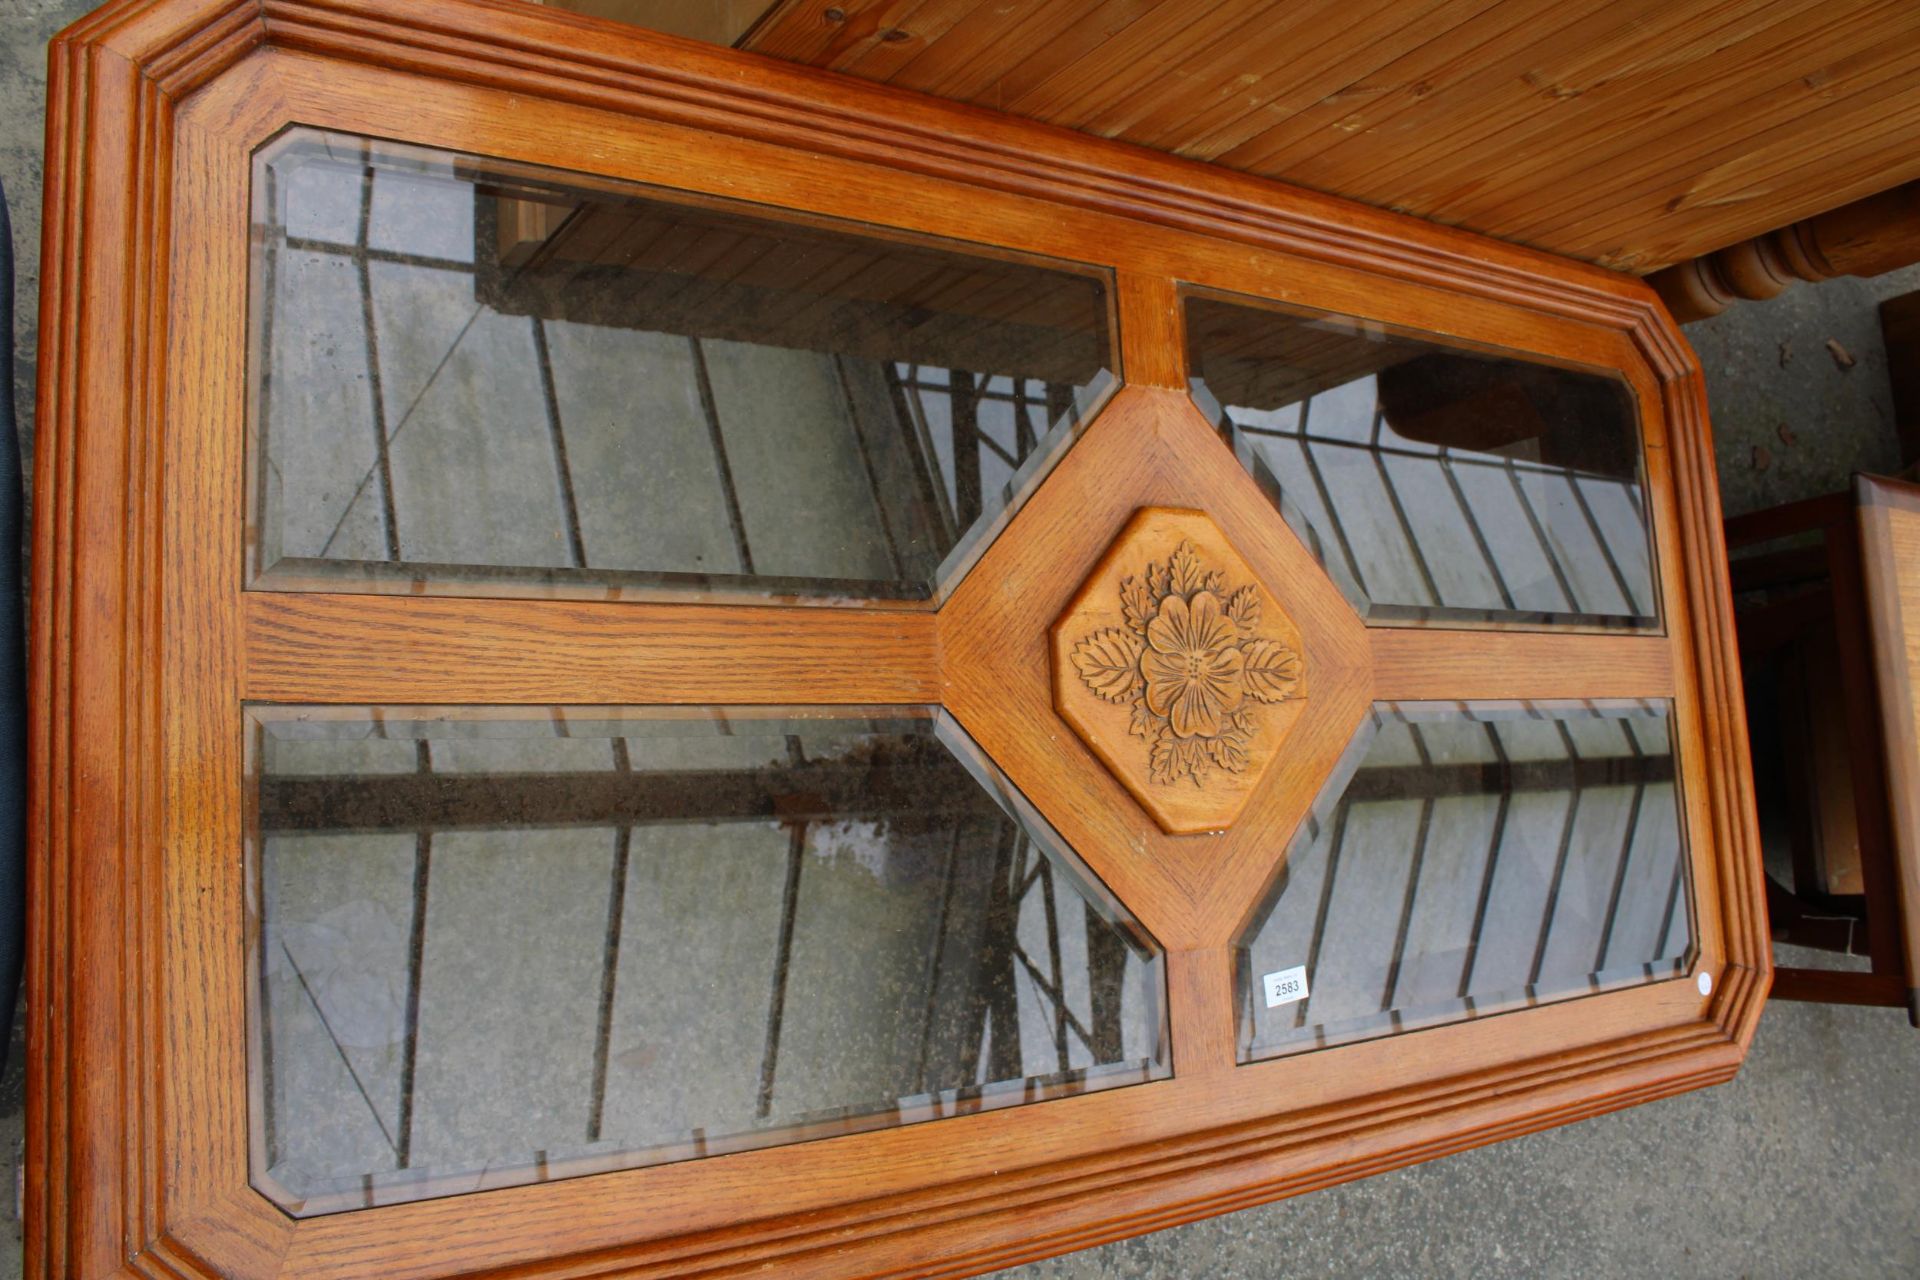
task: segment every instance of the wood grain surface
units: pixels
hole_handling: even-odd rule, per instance
[[[31,1276],[966,1275],[1269,1200],[1726,1079],[1739,1067],[1763,1001],[1770,967],[1712,453],[1697,363],[1644,286],[1587,266],[1124,145],[508,0],[116,0],[53,45],[34,553],[27,1270]],[[1173,1079],[824,1141],[294,1221],[251,1187],[246,996],[254,945],[244,873],[244,703],[281,698],[321,703],[938,702],[951,712],[1166,952]],[[253,151],[293,121],[876,226],[1078,262],[1113,274],[1126,382],[936,610],[534,600],[245,590],[249,176]],[[1713,994],[1675,980],[1290,1058],[1236,1066],[1233,947],[1345,745],[1378,697],[1671,697],[1699,952]],[[1663,629],[1642,636],[1367,629],[1186,394],[1180,315],[1189,285],[1330,310],[1624,377],[1640,409]],[[1200,508],[1298,629],[1308,691],[1291,734],[1224,836],[1164,833],[1055,710],[1047,632],[1138,510]]]
[[[1920,117],[1920,12],[1892,0],[1853,0],[1821,7],[1806,0],[1658,3],[1647,0],[1434,0],[1283,4],[1252,0],[1197,6],[1173,0],[1049,0],[1012,9],[986,0],[782,0],[741,41],[750,50],[1263,175],[1636,273],[1647,273],[1920,177],[1911,134]]]
[[[1308,692],[1300,635],[1272,588],[1264,587],[1204,512],[1150,506],[1135,515],[1050,630],[1055,707],[1165,832],[1202,835],[1228,828],[1297,722]]]

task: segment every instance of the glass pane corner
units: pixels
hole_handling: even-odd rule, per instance
[[[741,709],[253,707],[250,712],[253,995],[249,1011],[255,1185],[298,1217],[819,1139],[1162,1079],[1170,1075],[1161,953],[944,713],[932,708]]]
[[[700,595],[914,601],[939,598],[1056,462],[1115,383],[1108,275],[1099,270],[631,183],[308,128],[292,128],[255,156],[252,230],[250,584],[256,588],[655,598]]]
[[[1473,349],[1347,317],[1195,294],[1186,299],[1190,389],[1195,400],[1359,614],[1372,624],[1657,629],[1660,611],[1636,406],[1622,379],[1503,352]]]
[[[1286,863],[1238,944],[1239,1057],[1245,1062],[1368,1039],[1686,975],[1695,955],[1690,890],[1667,703],[1647,701],[1377,704],[1287,851]]]

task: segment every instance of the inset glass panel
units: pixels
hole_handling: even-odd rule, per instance
[[[1159,1079],[1169,1075],[1160,953],[943,712],[911,708],[634,710],[260,707],[251,710],[254,997],[250,1014],[255,1184],[293,1214],[315,1214],[821,1138]]]
[[[1651,628],[1659,617],[1637,415],[1628,388],[1615,378],[1420,340],[1361,320],[1192,296],[1186,301],[1190,384],[1194,398],[1363,617],[1373,622]]]
[[[1105,275],[815,220],[778,221],[744,206],[351,136],[296,128],[262,151],[254,166],[252,583],[259,587],[613,595],[720,591],[792,596],[930,599],[958,575],[1059,456],[1114,381]]]
[[[1691,970],[1694,938],[1667,704],[1657,702],[1378,703],[1291,846],[1279,879],[1242,940],[1239,953],[1240,1057],[1243,1062],[1385,1035],[1683,975]]]

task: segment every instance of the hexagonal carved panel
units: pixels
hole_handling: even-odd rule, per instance
[[[1136,514],[1071,601],[1050,634],[1055,708],[1164,830],[1174,835],[1213,832],[1228,828],[1282,746],[1308,695],[1299,631],[1209,517],[1197,511],[1147,507]]]

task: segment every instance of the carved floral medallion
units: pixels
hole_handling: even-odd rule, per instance
[[[1298,689],[1301,667],[1299,654],[1285,643],[1257,635],[1262,609],[1258,587],[1231,585],[1222,571],[1205,566],[1191,541],[1182,541],[1165,564],[1149,563],[1141,574],[1124,577],[1119,590],[1126,626],[1097,630],[1074,647],[1071,663],[1089,689],[1104,699],[1131,707],[1130,733],[1145,740],[1151,781],[1170,784],[1185,779],[1202,786],[1213,767],[1240,774],[1246,770],[1258,703],[1280,702]]]
[[[1135,515],[1053,629],[1055,707],[1165,831],[1181,834],[1220,830],[1229,825],[1297,718],[1306,692],[1299,632],[1208,516],[1201,512],[1151,508]]]

